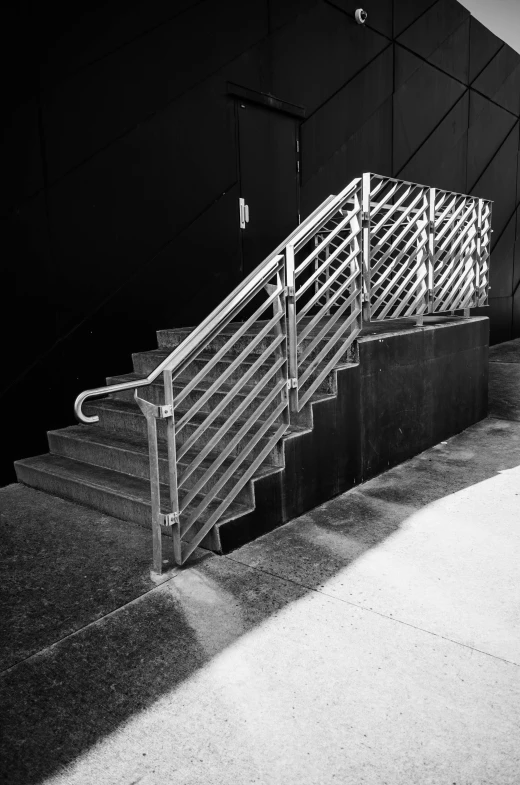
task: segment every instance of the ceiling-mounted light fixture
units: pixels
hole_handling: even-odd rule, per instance
[[[355,11],[355,19],[357,23],[361,25],[365,24],[368,15],[367,12],[360,8]]]

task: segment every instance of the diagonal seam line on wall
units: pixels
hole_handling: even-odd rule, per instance
[[[471,85],[478,79],[491,63],[500,53],[505,46],[504,41],[499,48],[491,57],[470,83]],[[470,54],[471,52],[471,41],[470,43]]]
[[[300,126],[302,126],[332,100],[367,68],[371,66],[375,61],[391,48],[392,44],[390,41],[385,47],[372,58],[345,82],[321,104],[305,117]]]
[[[397,42],[397,38],[402,35],[408,30],[427,13],[441,0],[434,0],[434,2],[423,11],[420,15],[404,28],[399,33],[397,37],[396,36],[393,35],[394,40]],[[395,17],[393,13],[393,21],[395,21]]]
[[[518,117],[515,123],[502,141],[493,154],[492,158],[490,160],[486,165],[470,188],[466,190],[472,191],[477,185],[488,169],[491,165],[498,154],[509,138],[518,127],[519,123]],[[516,200],[516,189],[515,191],[515,202]]]
[[[421,60],[425,64],[438,71],[464,87],[466,89],[470,89],[484,98],[494,105],[507,112],[517,119],[518,119],[518,115],[506,108],[502,106],[492,99],[485,95],[480,91],[472,86],[463,82],[456,77],[448,73],[436,65],[424,59],[422,56],[418,55],[408,47],[396,41],[395,45],[400,47]]]
[[[150,257],[140,262],[130,276],[125,279],[118,288],[111,292],[100,302],[77,324],[72,327],[68,332],[61,336],[47,349],[43,352],[22,372],[7,386],[0,391],[0,398],[24,379],[27,374],[43,360],[47,357],[61,344],[65,341],[90,319],[126,285],[136,277],[140,271],[143,264],[147,265],[152,264],[155,259],[172,243],[176,240],[178,236],[187,230],[200,218],[216,204],[234,187],[238,185],[238,181],[234,181],[231,185],[226,188],[219,196],[210,203],[166,242]]]
[[[362,125],[346,138],[339,147],[335,149],[331,155],[326,158],[323,162],[304,182],[302,180],[302,187],[306,186],[334,157],[352,138],[362,130],[365,126],[388,101],[392,101],[392,93],[383,100],[365,120]],[[302,175],[303,173],[303,166],[302,168]]]
[[[164,25],[183,15],[188,13],[208,0],[199,0],[191,6],[167,18],[143,32],[138,34],[134,37],[119,45],[102,55],[68,73],[66,79],[62,81],[58,81],[53,87],[59,86],[67,82],[71,78],[93,66],[101,62],[107,58],[140,40],[157,30]],[[43,87],[42,92],[44,93],[51,89]]]
[[[498,86],[499,87],[495,90],[494,94],[495,96],[504,85],[507,81],[515,72],[517,70],[520,68],[520,62],[517,62],[517,63]],[[481,92],[478,88],[472,87],[475,91],[481,93]],[[472,86],[478,77],[476,77],[476,79],[472,81]],[[492,62],[495,58],[492,58],[492,59],[488,65]],[[499,52],[498,51],[496,56],[498,56]],[[482,93],[484,96],[485,94]],[[509,111],[511,110],[506,110]]]
[[[394,176],[397,176],[410,162],[439,128],[440,126],[448,116],[464,98],[467,94],[469,102],[469,89],[467,86],[465,91],[449,109],[443,117],[439,121],[432,130],[421,143],[400,168]]]
[[[415,55],[419,59],[436,69],[447,75],[451,78],[467,87],[468,85],[460,80],[437,65],[429,61],[428,58],[435,54],[446,42],[446,41],[464,26],[471,17],[466,17],[463,21],[444,38],[436,46],[426,57],[416,52],[406,45],[401,43],[397,38],[395,43],[410,53]],[[468,70],[468,80],[469,78],[469,68]],[[468,53],[470,48],[468,45]]]
[[[144,116],[99,148],[66,171],[66,172],[57,178],[49,186],[50,190],[60,183],[68,176],[119,141],[134,131],[140,126],[148,122],[157,115],[164,111],[174,103],[202,85],[206,82],[216,78],[218,74],[226,69],[236,60],[268,39],[269,35],[264,35],[249,46],[218,67],[216,71],[202,77],[192,85],[164,103],[153,111]]]

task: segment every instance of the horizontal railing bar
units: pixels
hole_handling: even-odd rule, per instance
[[[371,211],[371,221],[374,221],[376,215],[383,207],[388,208],[385,214],[378,224],[374,226],[373,230],[376,234],[383,224],[389,221],[392,216],[407,198],[411,196],[414,200],[412,203],[412,208],[418,200],[423,196],[423,192],[421,191],[416,195],[414,195],[412,187],[408,187],[398,198],[396,202],[391,205],[387,205],[388,197],[378,204],[378,206]]]
[[[262,402],[226,446],[223,451],[225,460],[250,430],[252,426],[256,424],[260,416],[280,393],[284,386],[284,380],[280,380],[267,397]],[[246,447],[234,461],[216,485],[206,494],[204,499],[197,507],[189,518],[181,524],[181,536],[183,536],[195,522],[217,493],[216,488],[221,488],[223,477],[229,478],[235,469],[249,454],[253,446],[249,450],[249,445],[253,440],[254,436]],[[269,417],[260,427],[255,435],[259,441],[272,425],[273,420]],[[279,416],[278,408],[281,411],[289,405],[285,400],[275,410],[272,414]],[[238,458],[242,458],[239,464]]]
[[[373,248],[373,252],[377,252],[381,248],[384,243],[388,241],[391,236],[395,231],[396,227],[402,224],[403,226],[404,233],[412,226],[419,223],[419,219],[416,218],[412,221],[407,221],[409,213],[415,206],[415,201],[404,213],[402,217],[398,223],[394,223],[385,233],[382,237],[378,237],[379,228],[384,224],[379,224],[379,227],[374,228],[370,231],[373,237],[377,238],[376,244]],[[427,206],[424,206],[417,214],[424,214],[424,222],[427,226]],[[417,201],[423,198],[423,194],[420,194],[416,201]],[[403,231],[400,236],[401,238],[403,235]]]
[[[420,267],[424,264],[424,260],[416,260],[416,266],[410,270],[408,274],[399,286],[398,290],[396,291],[387,305],[383,307],[378,317],[380,319],[384,319],[388,313],[395,304],[396,301],[403,290],[412,279],[414,275],[417,275]],[[427,280],[427,274],[418,279],[417,285],[413,287],[412,291],[414,291],[420,283]],[[427,290],[427,284],[425,284],[425,290]]]
[[[401,242],[406,235],[410,230],[410,226],[406,226],[399,236],[386,252],[371,265],[371,274],[374,275],[378,272],[381,266],[386,262],[388,258],[396,249],[396,245]],[[405,247],[401,250],[396,258],[391,260],[391,264],[395,265],[407,252],[412,244],[416,242],[421,233],[426,232],[426,226],[417,225],[413,235],[406,240]],[[427,243],[427,237],[424,242]]]
[[[211,387],[215,391],[243,361],[247,359],[252,352],[281,320],[284,315],[277,313],[268,321],[262,329],[240,353],[235,358],[224,372],[220,374]],[[223,360],[227,353],[230,345],[228,341],[224,347],[215,354],[184,388],[174,401],[175,406],[179,406],[182,402],[208,374],[217,364]],[[183,423],[181,419],[179,426]],[[231,345],[237,342],[232,341]],[[242,335],[237,338],[238,341]]]
[[[244,463],[260,441],[264,438],[266,434],[280,415],[287,404],[280,403],[258,431],[254,433],[243,449],[218,481],[205,495],[204,501],[197,508],[193,514],[199,516],[219,494],[222,489]],[[227,450],[225,458],[228,458],[231,452],[236,447],[236,443],[232,449]],[[188,522],[182,534],[186,534],[190,527]],[[204,486],[214,474],[207,476]],[[191,501],[196,495],[190,493]],[[203,503],[204,505],[203,509],[200,509]],[[197,520],[195,518],[191,525]]]
[[[274,365],[267,372],[230,415],[226,420],[225,424],[220,427],[214,438],[219,441],[224,436],[232,425],[236,422],[265,385],[268,380],[274,375],[273,367],[277,367]],[[197,441],[199,437],[209,426],[206,421],[212,416],[210,415],[182,445],[177,452],[180,459],[188,452]],[[280,363],[284,362],[281,358]]]
[[[295,248],[295,253],[313,236],[320,231],[334,213],[341,209],[341,205],[347,201],[361,183],[361,178],[356,178],[349,183],[341,192],[324,203],[323,208],[315,211],[314,217],[312,224],[302,225],[297,232],[292,235],[289,241]]]
[[[455,276],[460,276],[466,266],[469,259],[473,265],[473,256],[475,249],[471,248],[466,251],[462,249],[457,255],[441,268],[442,273],[439,273],[439,268],[437,268],[437,274],[434,286],[436,289],[441,290],[450,285],[453,281]]]
[[[434,221],[435,240],[437,245],[438,244],[446,232],[453,228],[454,225],[458,226],[461,224],[456,220],[464,210],[466,205],[462,201],[453,214],[439,222]],[[461,220],[465,220],[469,214],[474,210],[473,206],[470,206],[466,212],[464,218]]]
[[[298,346],[300,346],[320,321],[324,318],[323,314],[327,312],[331,307],[335,305],[337,301],[359,276],[361,279],[361,274],[360,270],[355,270],[340,286],[320,308],[318,312],[300,332],[298,339]],[[314,345],[317,340],[315,338],[306,351],[306,355],[311,350],[310,347]],[[358,285],[355,288],[355,292],[361,292],[360,280]]]
[[[301,262],[295,270],[295,278],[299,277],[310,264],[326,249],[329,244],[330,240],[336,238],[344,228],[346,226],[352,221],[354,215],[361,212],[360,208],[356,208],[352,210],[352,212],[347,214],[341,222],[337,225],[335,229],[330,232],[322,243],[315,247],[311,253]],[[358,235],[361,228],[351,231],[352,238]],[[347,241],[343,240],[343,244]],[[352,241],[350,238],[348,242]]]
[[[303,408],[326,377],[331,371],[341,355],[345,353],[359,333],[359,330],[356,330],[351,333],[350,339],[346,340],[320,373],[314,380],[312,384],[304,391],[300,392],[299,401],[299,411]],[[353,313],[350,318],[341,329],[339,333],[339,338],[346,331],[361,313],[361,309],[356,309]]]
[[[298,300],[312,285],[319,277],[337,258],[345,248],[348,245],[352,244],[363,229],[359,228],[351,232],[347,238],[343,240],[321,265],[321,267],[314,271],[302,285],[297,288],[296,297]]]
[[[222,400],[212,408],[211,412],[200,427],[208,428],[215,419],[221,414],[237,394],[241,392],[260,367],[264,364],[267,359],[285,340],[284,334],[275,337],[272,342],[257,358],[245,373],[233,386],[230,390],[226,391]],[[241,363],[235,361],[226,369],[225,373],[221,375],[202,398],[194,404],[182,419],[182,427],[192,420],[193,417],[231,375]],[[181,433],[181,427],[177,427],[177,433]],[[205,399],[202,404],[200,402],[204,397]]]
[[[377,298],[372,304],[372,308],[377,309],[380,305],[382,300],[384,300],[396,284],[396,277],[387,282],[386,287],[377,295],[377,291],[381,288],[379,282],[372,282],[372,296],[377,296]],[[417,258],[426,245],[426,242],[419,247],[415,249],[408,259],[407,269],[410,263],[417,259]],[[426,259],[420,259],[411,272],[417,272],[417,271],[421,264],[426,265]],[[399,295],[396,293],[393,298]],[[427,273],[423,276],[427,278]],[[399,293],[401,290],[401,286],[398,291]],[[402,269],[398,272],[402,273]],[[409,280],[408,277],[405,281]]]
[[[462,223],[452,226],[450,234],[445,237],[443,243],[436,243],[438,250],[436,255],[438,256],[445,252],[449,245],[451,251],[451,245],[454,241],[453,240],[454,236],[458,235],[458,239],[454,242],[455,246],[464,240],[466,235],[467,230],[474,229],[473,233],[468,233],[467,239],[472,239],[476,237],[476,233],[475,222],[468,223],[465,227]]]
[[[370,173],[370,178],[376,181],[380,181],[381,180],[387,183],[396,182],[428,189],[431,187],[423,183],[416,183],[387,176],[374,173]],[[477,198],[467,194],[442,189],[443,192],[449,195],[457,196],[467,198]],[[487,202],[493,204],[495,200],[484,200]],[[440,189],[435,189],[437,193]],[[371,190],[371,198],[373,193]]]
[[[354,250],[346,260],[344,260],[331,276],[327,279],[326,286],[322,286],[303,307],[298,315],[297,322],[299,323],[324,295],[326,291],[331,289],[332,284],[336,282],[337,278],[344,273],[346,267],[352,265],[360,254],[360,250]],[[350,280],[357,275],[361,275],[361,264],[356,262],[358,269],[349,275]],[[304,337],[300,334],[298,340],[299,344]],[[324,273],[323,268],[319,272]]]
[[[356,296],[359,296],[361,289],[359,288],[352,292],[345,302],[340,305],[334,315],[330,317],[326,324],[322,328],[310,344],[305,349],[300,360],[301,364],[305,363],[317,347],[324,339],[327,334],[331,332],[336,322],[340,320],[346,310],[352,303]],[[332,340],[336,340],[336,336],[334,335]],[[325,305],[323,311],[326,307]]]
[[[338,339],[338,333],[340,336],[347,327],[344,327],[345,323],[348,326],[353,320],[352,313],[336,332],[327,342],[321,350],[308,364],[300,376],[299,381],[300,386],[304,385],[321,362],[330,350],[333,345]],[[339,307],[333,323],[339,320],[346,310],[351,306],[352,302],[359,294],[359,292],[354,292],[343,305]]]
[[[270,452],[276,444],[282,437],[288,428],[288,424],[283,424],[272,437],[266,446],[237,483],[232,492],[221,504],[204,525],[197,533],[192,542],[182,544],[182,563],[187,559],[210,530],[221,517],[242,489],[249,481]]]
[[[283,266],[283,256],[273,253],[260,265],[226,298],[219,308],[215,310],[179,345],[145,378],[115,385],[108,385],[83,391],[75,400],[74,409],[77,419],[85,423],[99,422],[99,417],[87,417],[82,412],[82,405],[86,399],[116,392],[147,386],[155,381],[158,376],[166,370],[173,371],[184,362],[207,337],[224,323],[229,313],[237,308],[237,299],[243,307],[242,299],[249,293],[253,291],[259,291],[267,280],[278,270]]]
[[[213,437],[204,448],[197,456],[182,475],[179,483],[179,487],[186,482],[193,473],[213,450],[218,442],[217,438]],[[214,460],[209,468],[205,473],[207,483],[211,477],[232,452],[243,437],[237,438],[238,434],[235,435],[219,454],[218,458]],[[254,411],[254,416],[257,417],[270,405],[283,388],[279,381],[278,388],[273,388],[276,392],[271,391],[268,397],[262,400],[261,406]],[[250,429],[250,417],[246,424],[242,426],[239,432],[243,434]],[[208,474],[211,470],[213,474]]]

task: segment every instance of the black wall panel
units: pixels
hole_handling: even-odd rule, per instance
[[[394,4],[394,16],[393,33],[396,38],[404,32],[413,22],[419,18],[435,4],[435,0],[397,0]]]
[[[492,260],[490,275],[491,295],[493,298],[510,296],[512,289],[512,285],[516,231],[516,210],[508,222],[505,228],[493,245]]]
[[[229,82],[256,92],[250,100],[265,103],[273,95],[297,119],[300,143],[300,210],[302,217],[365,170],[378,172],[494,199],[491,303],[492,341],[504,340],[520,332],[520,186],[518,166],[520,99],[520,56],[477,22],[457,0],[365,0],[368,22],[363,27],[354,21],[355,6],[345,0],[131,0],[107,4],[96,0],[86,5],[15,4],[5,12],[0,33],[0,63],[4,72],[1,156],[0,235],[3,262],[2,323],[4,368],[3,407],[29,406],[34,389],[45,399],[40,432],[20,431],[6,445],[1,482],[12,480],[11,459],[45,449],[44,430],[70,422],[72,402],[78,391],[130,367],[130,352],[154,347],[154,329],[199,322],[240,280],[244,248],[238,222],[238,201],[242,187],[237,144],[236,99],[229,93]]]
[[[392,95],[393,83],[393,47],[389,45],[386,49],[313,114],[301,125],[302,165],[302,183],[306,183],[328,160],[366,121],[377,109],[386,100]]]
[[[103,58],[165,23],[189,8],[200,4],[202,0],[132,0],[107,3],[101,0],[88,3],[52,4],[41,4],[38,21],[45,32],[41,45],[45,55],[42,59],[39,75],[42,86],[47,87],[62,81],[73,73]]]
[[[426,60],[433,56],[444,43],[448,41],[470,15],[468,11],[455,0],[439,0],[406,29],[397,39],[398,44],[411,50],[416,54]],[[468,48],[464,44],[463,53]]]
[[[468,94],[467,90],[409,161],[406,166],[399,171],[399,177],[406,180],[430,185],[435,187],[458,192],[465,192],[467,152]]]
[[[505,44],[497,53],[473,82],[472,87],[505,108],[517,115],[520,113],[520,55]]]
[[[391,41],[392,35],[392,20],[393,0],[364,0],[362,6],[367,14],[366,26],[384,35]],[[351,0],[329,0],[330,4],[335,6],[343,11],[353,18],[357,7]]]
[[[465,91],[464,85],[421,60],[421,65],[412,74],[396,91],[394,95],[393,145],[394,163],[394,170],[397,174],[438,125]],[[419,61],[415,56],[404,52],[401,47],[396,46],[396,71],[400,69],[399,61],[403,57],[409,62],[410,58]]]
[[[364,171],[372,171],[391,176],[391,163],[392,155],[391,138],[392,102],[391,97],[344,143],[315,175],[302,185],[301,194],[301,210],[302,218],[311,213],[328,195],[336,193],[348,184],[354,177],[358,176]]]
[[[470,83],[474,81],[496,54],[504,45],[502,41],[476,19],[472,17],[470,21],[470,46],[469,69],[469,75]]]
[[[79,72],[44,96],[44,125],[50,181],[52,182],[110,143],[205,78],[267,34],[267,18],[264,0],[251,0],[246,4],[237,0],[207,0],[135,41]]]
[[[325,3],[319,3],[306,14],[298,17],[294,24],[286,26],[272,35],[268,40],[265,52],[270,62],[272,77],[272,94],[294,104],[304,106],[310,114],[326,101],[388,45],[387,39],[375,31],[357,24],[352,17]]]
[[[516,173],[519,138],[519,128],[518,121],[471,191],[472,194],[484,198],[494,200],[492,217],[493,233],[493,239],[492,248],[497,241],[516,208],[517,200],[517,192]]]
[[[189,92],[175,105],[160,113],[62,179],[50,192],[50,212],[57,278],[57,297],[72,321],[82,318],[139,265],[146,262],[236,181],[236,160],[234,146],[234,121],[232,104],[222,101],[218,84],[212,82]],[[154,286],[149,286],[148,297],[153,298]],[[81,286],[78,286],[78,271],[81,271]]]
[[[467,181],[463,190],[471,190],[502,144],[516,122],[515,116],[500,107],[474,91],[470,90]]]
[[[39,108],[34,98],[17,106],[11,110],[6,118],[0,142],[0,167],[2,182],[2,187],[0,193],[0,215],[4,215],[30,197],[44,188],[44,177],[39,128]]]

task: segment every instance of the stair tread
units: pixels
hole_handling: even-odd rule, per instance
[[[122,436],[116,432],[106,430],[97,426],[74,425],[59,429],[49,431],[49,435],[56,435],[76,441],[80,440],[92,444],[100,445],[110,448],[133,452],[149,456],[148,440],[130,434]],[[265,462],[255,472],[254,477],[265,476],[281,468]],[[182,459],[178,460],[178,465],[183,468],[187,467],[197,455],[197,449],[191,450]],[[167,459],[167,444],[158,442],[158,448],[159,458]],[[222,462],[218,472],[223,473],[233,462],[234,458],[230,456]],[[201,463],[201,467],[209,467],[216,458],[206,458]]]
[[[126,497],[147,505],[151,505],[150,488],[150,481],[145,479],[89,464],[70,458],[48,453],[20,460],[15,463],[16,466],[31,468],[38,471],[81,483],[113,495]],[[226,519],[247,513],[252,508],[233,500],[225,515]],[[168,486],[161,484],[161,494],[163,499],[168,499]],[[221,500],[217,499],[207,508],[206,513],[212,510]],[[204,496],[195,498],[202,500]]]
[[[117,412],[126,416],[137,417],[144,417],[144,416],[134,401],[127,401],[119,399],[104,398],[94,402],[89,402],[85,404],[84,409],[87,413],[92,413],[101,410]],[[217,431],[229,420],[230,414],[221,414],[216,417],[211,424],[206,426],[207,430]],[[204,424],[209,415],[207,412],[196,411],[190,419],[189,426],[196,427]],[[246,424],[247,418],[242,415],[235,420],[232,427],[238,431],[242,425]],[[278,420],[275,420],[266,432],[266,436],[276,430],[279,425]],[[177,411],[182,414],[186,412],[181,406]],[[257,422],[264,422],[260,418]],[[250,405],[254,404],[253,400]]]
[[[143,376],[134,372],[134,373],[121,374],[108,377],[112,380],[110,383],[120,383],[128,381],[136,381],[142,379]],[[215,380],[206,378],[200,381],[193,389],[198,392],[205,392]],[[255,384],[245,383],[240,390],[236,392],[236,397],[244,397],[255,388]],[[236,381],[225,382],[220,385],[219,390],[212,394],[226,393],[230,391],[237,382]],[[183,390],[187,382],[180,377],[173,381],[173,390]],[[150,386],[154,386],[163,388],[162,378],[158,377]],[[142,388],[143,392],[147,388]]]

